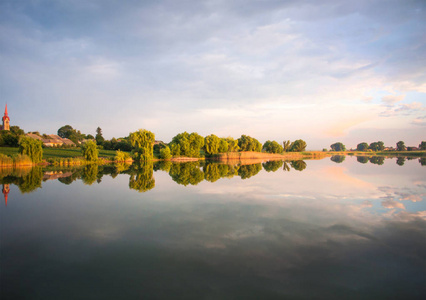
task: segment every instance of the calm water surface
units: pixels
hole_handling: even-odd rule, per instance
[[[213,164],[201,165],[197,163],[147,165],[134,170],[126,167],[87,167],[82,170],[63,170],[63,174],[43,169],[3,171],[0,178],[8,203],[0,206],[1,233],[0,260],[1,299],[398,299],[426,299],[426,168],[418,159],[406,160],[387,159],[383,161],[335,157],[329,159],[283,163],[277,162],[239,166]]]

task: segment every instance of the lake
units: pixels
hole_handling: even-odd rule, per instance
[[[344,157],[335,156],[329,159],[286,162],[278,161],[238,165],[198,162],[176,164],[168,163],[148,164],[137,168],[125,166],[89,166],[79,169],[39,168],[1,171],[0,176],[5,202],[0,207],[1,232],[0,259],[1,299],[426,299],[426,164],[424,159],[395,159]]]

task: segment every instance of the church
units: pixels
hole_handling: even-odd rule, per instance
[[[7,107],[7,103],[6,105],[4,115],[2,119],[2,122],[3,120],[1,127],[0,125],[0,130],[5,130],[9,131],[10,129],[10,119],[8,115]]]

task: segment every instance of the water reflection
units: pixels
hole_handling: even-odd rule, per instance
[[[137,166],[98,166],[95,177],[93,168],[59,170],[51,169],[43,173],[43,188],[22,195],[18,188],[3,182],[3,195],[10,198],[7,209],[0,206],[2,224],[1,247],[1,299],[68,299],[78,293],[81,298],[120,299],[156,298],[173,299],[412,299],[423,299],[426,294],[424,283],[426,279],[425,207],[426,193],[425,169],[416,161],[405,160],[404,166],[398,166],[394,160],[386,160],[383,165],[361,164],[354,158],[348,156],[343,163],[336,164],[327,159],[319,161],[271,162],[250,165],[197,162],[174,164],[167,162]],[[30,180],[30,170],[9,172],[3,179],[13,174]],[[133,189],[150,192],[143,194],[136,193]],[[287,172],[292,168],[304,172]],[[184,189],[184,184],[193,186]],[[76,184],[68,185],[77,179]]]
[[[52,180],[57,180],[62,183],[68,185],[80,179],[86,185],[91,185],[102,182],[103,176],[108,175],[115,179],[120,174],[125,174],[129,175],[129,188],[141,192],[145,192],[151,190],[155,187],[155,181],[154,172],[161,171],[167,172],[173,181],[183,186],[196,185],[203,181],[215,182],[222,178],[231,178],[238,176],[243,180],[258,175],[263,168],[267,173],[280,171],[289,172],[291,168],[298,171],[304,171],[307,167],[307,163],[302,160],[286,161],[278,160],[266,161],[262,163],[253,163],[249,160],[247,161],[236,161],[233,163],[223,163],[208,161],[197,161],[176,163],[169,161],[162,161],[138,165],[120,164],[100,166],[96,164],[89,164],[79,168],[78,167],[65,169],[53,168],[44,169],[38,166],[32,168],[0,169],[0,183],[17,185],[22,193],[29,193],[41,188],[43,181]],[[362,164],[370,163],[382,166],[384,164],[386,157],[380,156],[357,156],[356,161]],[[426,165],[426,158],[408,157],[396,157],[396,164],[403,167],[407,160],[413,160],[417,159],[422,166]],[[330,156],[330,160],[340,164],[345,162],[346,157],[341,155]]]
[[[155,179],[153,175],[153,164],[149,162],[145,162],[134,166],[130,172],[129,187],[131,189],[137,190],[139,192],[145,192],[154,188],[155,186]]]

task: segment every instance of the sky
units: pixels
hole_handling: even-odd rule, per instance
[[[7,104],[12,126],[18,124],[23,130],[51,134],[68,124],[84,133],[95,135],[96,127],[101,127],[105,138],[122,137],[141,128],[155,132],[156,139],[168,142],[177,134],[183,131],[237,138],[244,134],[257,138],[260,142],[304,139],[310,150],[320,150],[335,142],[342,142],[349,148],[355,148],[358,143],[384,141],[386,146],[393,146],[402,139],[407,146],[417,146],[426,136],[426,0],[365,0],[351,1],[329,0],[275,0],[147,1],[125,0],[1,0],[0,8],[0,106]]]

